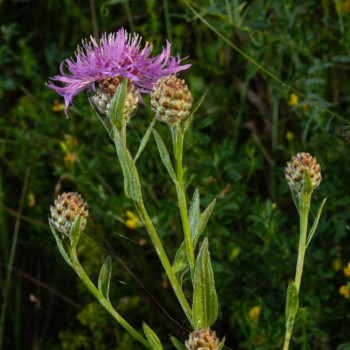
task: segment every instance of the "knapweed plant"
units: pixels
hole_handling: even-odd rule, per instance
[[[292,334],[295,319],[299,306],[299,296],[303,269],[306,250],[314,235],[318,225],[321,214],[326,198],[322,202],[319,208],[312,227],[308,230],[309,215],[312,192],[319,186],[322,179],[320,166],[317,162],[316,158],[311,156],[308,152],[298,153],[298,154],[292,158],[285,169],[285,177],[291,190],[292,196],[298,212],[300,220],[300,231],[298,254],[295,279],[289,283],[287,293],[286,310],[286,330],[283,350],[288,350]]]
[[[170,56],[170,42],[159,56],[151,56],[152,44],[141,45],[141,37],[129,34],[123,28],[115,34],[103,35],[99,43],[92,38],[77,49],[75,61],[67,58],[61,65],[61,75],[55,76],[48,85],[65,98],[65,113],[68,114],[68,107],[76,94],[86,90],[90,102],[100,120],[114,143],[123,174],[125,195],[132,200],[140,220],[148,233],[176,296],[193,331],[184,345],[174,337],[170,338],[177,350],[220,349],[225,345],[210,328],[218,317],[218,305],[207,237],[199,244],[211,213],[215,204],[215,200],[201,213],[199,190],[195,191],[190,206],[188,206],[185,190],[183,164],[183,147],[185,134],[202,99],[193,107],[191,93],[185,81],[176,76],[179,71],[189,68],[189,64],[182,66],[180,56],[174,57]],[[153,329],[143,323],[144,335],[127,322],[113,306],[109,296],[112,263],[109,255],[105,260],[100,272],[97,285],[91,281],[78,259],[76,248],[85,226],[88,215],[87,206],[79,194],[70,192],[59,195],[51,209],[50,224],[60,252],[63,257],[105,309],[138,341],[146,348],[157,350],[164,349]],[[148,213],[137,168],[137,162],[148,142],[152,133],[158,148],[160,157],[176,189],[183,231],[183,240],[172,262],[167,255],[156,229]],[[128,148],[127,135],[127,125],[139,106],[143,94],[151,94],[151,107],[154,117],[140,143],[137,153],[133,156]],[[156,120],[168,124],[172,135],[173,161],[161,137],[154,128]],[[187,299],[182,288],[182,281],[187,274],[193,287],[192,303]],[[56,86],[53,80],[64,85]]]

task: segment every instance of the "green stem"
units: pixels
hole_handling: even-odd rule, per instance
[[[146,228],[149,234],[158,256],[168,277],[177,298],[188,319],[193,327],[192,313],[191,308],[184,294],[170,263],[161,241],[155,229],[147,211],[141,193],[138,200],[134,200],[134,203],[139,215],[142,222]],[[119,141],[124,145],[127,151],[126,140],[126,134],[125,129],[122,128],[119,138],[114,136],[114,140],[116,147]],[[140,177],[135,166],[136,175],[135,173],[136,178]],[[120,162],[121,166],[125,166],[124,162]],[[129,172],[132,169],[128,169]],[[120,156],[118,153],[118,157]]]
[[[310,207],[311,197],[311,192],[302,191],[300,195],[299,202],[300,231],[299,245],[297,265],[296,270],[295,281],[295,285],[299,295],[304,262],[306,249],[307,247],[307,238],[308,220]],[[285,339],[284,343],[283,350],[288,350],[292,334],[294,322],[286,330]]]
[[[74,270],[89,290],[101,304],[112,316],[121,326],[125,329],[138,341],[148,349],[152,350],[151,346],[143,336],[136,330],[115,310],[111,304],[108,299],[105,298],[95,286],[90,279],[81,265],[77,256],[75,247],[69,247],[69,254],[72,261]]]
[[[185,296],[174,272],[172,268],[169,260],[157,233],[145,207],[143,201],[135,204],[137,208],[140,217],[148,232],[161,262],[163,266],[171,284],[180,304],[188,319],[193,327],[192,313],[191,308]]]
[[[176,158],[176,177],[178,185],[177,193],[184,234],[191,275],[193,282],[194,276],[194,271],[195,261],[194,252],[188,216],[185,191],[183,179],[183,146],[184,134],[180,126],[178,125],[173,127],[174,128],[173,132],[174,138],[173,138],[175,158]]]

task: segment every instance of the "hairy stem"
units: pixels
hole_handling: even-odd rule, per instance
[[[143,201],[139,203],[135,203],[140,217],[148,232],[161,262],[176,295],[180,304],[188,319],[192,326],[193,325],[192,314],[191,308],[185,296],[174,272],[172,268],[169,260],[161,242],[157,233],[150,218],[144,205]]]
[[[173,144],[176,162],[176,177],[178,185],[177,193],[179,205],[184,234],[189,264],[191,273],[192,281],[194,277],[194,270],[195,262],[193,245],[191,235],[186,202],[186,197],[183,179],[183,147],[184,133],[179,125],[174,127],[173,134]]]
[[[300,234],[299,242],[298,257],[295,278],[295,285],[299,295],[304,262],[306,249],[307,247],[307,238],[308,220],[310,207],[311,197],[311,192],[302,191],[300,195],[299,202]],[[294,323],[294,321],[286,330],[285,338],[283,348],[283,350],[288,350],[292,334]]]
[[[152,350],[151,346],[144,337],[127,322],[113,307],[109,301],[109,300],[104,297],[96,287],[90,279],[81,265],[77,256],[75,247],[69,247],[69,254],[72,261],[74,270],[89,290],[101,304],[111,315],[111,316],[139,342],[148,349]]]

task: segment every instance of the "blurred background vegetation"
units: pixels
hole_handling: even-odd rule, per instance
[[[313,215],[322,198],[328,198],[317,234],[307,253],[299,313],[293,341],[295,349],[335,349],[341,344],[349,342],[350,300],[344,287],[349,279],[350,271],[345,268],[350,260],[350,125],[349,110],[350,73],[350,1],[281,0],[251,1],[229,0],[109,0],[36,0],[0,1],[0,284],[3,308],[6,303],[3,349],[121,350],[140,347],[99,306],[59,255],[47,223],[49,207],[58,193],[78,190],[88,202],[91,215],[78,251],[88,272],[96,279],[103,258],[108,253],[113,254],[112,300],[125,318],[139,330],[144,319],[159,335],[170,350],[169,333],[184,341],[188,327],[146,233],[133,216],[132,203],[123,195],[121,171],[111,142],[90,108],[85,94],[80,94],[70,112],[71,118],[65,119],[61,97],[44,85],[48,78],[59,72],[59,62],[71,55],[82,38],[118,30],[122,26],[154,43],[154,52],[159,52],[167,37],[172,43],[172,53],[187,56],[193,67],[181,75],[187,79],[196,100],[208,89],[208,96],[197,114],[185,143],[186,184],[189,198],[198,185],[203,209],[215,196],[217,203],[207,230],[209,238],[220,305],[219,319],[214,327],[220,337],[227,335],[226,347],[234,349],[279,349],[284,335],[284,304],[288,280],[294,277],[298,237],[298,217],[282,172],[286,163],[297,151],[307,151],[316,156],[322,167],[323,180],[313,199]],[[181,227],[173,188],[159,159],[155,141],[151,139],[138,165],[149,210],[172,259],[181,240]],[[128,129],[131,148],[135,150],[152,117],[147,108],[142,107]],[[14,267],[7,283],[5,277],[11,251],[15,254]],[[166,126],[158,124],[157,128],[169,145],[170,135]],[[4,299],[5,283],[9,286],[8,298]]]

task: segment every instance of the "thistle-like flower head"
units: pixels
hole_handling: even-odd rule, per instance
[[[206,328],[204,329],[200,328],[194,331],[195,332],[190,333],[189,340],[185,342],[186,348],[188,350],[217,350],[219,347],[219,340],[216,336],[215,332],[210,330],[210,328]]]
[[[154,86],[151,95],[151,105],[152,109],[155,113],[157,119],[170,125],[178,124],[189,116],[193,99],[190,91],[185,81],[180,79],[174,75],[161,77]]]
[[[62,62],[60,67],[61,75],[54,76],[47,85],[65,98],[65,111],[67,116],[67,108],[72,101],[75,95],[86,89],[90,88],[94,90],[105,81],[118,77],[125,77],[129,79],[141,93],[146,93],[151,91],[154,83],[161,77],[166,75],[173,74],[190,67],[189,63],[180,67],[181,59],[178,54],[176,57],[170,56],[170,51],[171,45],[168,41],[166,46],[158,56],[151,57],[152,45],[148,42],[141,48],[141,42],[142,38],[136,34],[131,35],[125,29],[121,28],[118,32],[109,34],[104,33],[98,43],[92,36],[89,40],[83,40],[82,46],[77,48],[75,60],[68,58]],[[63,86],[57,86],[51,81],[56,81],[63,84]],[[64,68],[70,72],[66,73]]]
[[[311,186],[312,190],[318,187],[322,179],[321,172],[321,168],[317,161],[316,157],[311,156],[309,153],[303,152],[296,155],[297,156],[292,157],[291,161],[287,163],[287,167],[285,169],[285,177],[291,189],[291,190],[301,193],[303,184],[304,174],[305,170],[309,174],[311,182]]]
[[[89,213],[87,209],[87,204],[82,198],[80,194],[72,192],[64,192],[55,199],[54,205],[50,207],[51,214],[50,221],[53,227],[58,231],[66,235],[69,235],[72,225],[77,217],[80,214],[80,230],[83,230],[85,228],[87,219]]]

